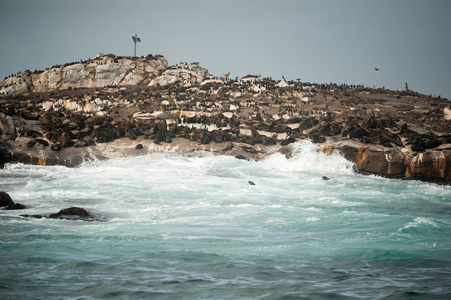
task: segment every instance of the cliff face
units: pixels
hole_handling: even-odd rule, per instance
[[[47,92],[55,90],[63,90],[73,88],[100,88],[109,86],[146,85],[168,68],[167,60],[160,55],[143,58],[117,57],[113,55],[104,55],[100,54],[92,60],[55,67],[41,72],[34,72],[26,71],[14,77],[7,78],[0,85],[0,95],[9,96],[13,96],[21,94],[25,92]]]

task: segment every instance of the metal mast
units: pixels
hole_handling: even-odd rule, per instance
[[[136,35],[132,36],[132,39],[134,43],[134,57],[136,57],[136,44],[137,42],[141,42],[140,38],[135,34]]]

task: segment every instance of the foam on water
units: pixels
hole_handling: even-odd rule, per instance
[[[245,161],[225,156],[191,157],[172,154],[158,154],[139,157],[88,162],[79,168],[47,167],[13,164],[0,171],[0,189],[9,193],[15,201],[29,206],[26,211],[0,211],[0,259],[3,263],[0,275],[0,295],[12,298],[75,298],[89,295],[95,298],[263,298],[298,297],[316,298],[361,297],[374,299],[386,297],[409,297],[410,293],[418,293],[434,299],[450,295],[451,265],[451,219],[451,187],[413,181],[390,180],[378,177],[355,175],[352,164],[337,154],[326,156],[311,143],[307,141],[295,145],[291,159],[277,153],[262,161]],[[43,214],[56,212],[69,206],[79,206],[105,217],[108,221],[90,222],[22,218],[20,214]],[[330,180],[321,180],[326,175]]]
[[[282,172],[315,174],[330,175],[350,175],[354,173],[354,165],[336,152],[334,152],[330,155],[327,155],[319,151],[316,145],[308,140],[302,140],[294,145],[290,159],[286,159],[282,154],[275,154],[266,159],[263,163],[268,165],[269,167]]]

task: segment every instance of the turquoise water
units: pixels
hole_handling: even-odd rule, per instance
[[[451,299],[451,187],[415,181],[401,181],[354,174],[351,164],[338,155],[326,156],[316,151],[313,143],[298,143],[293,159],[287,159],[278,153],[261,162],[237,160],[232,157],[194,157],[164,154],[90,162],[76,169],[15,164],[0,170],[0,189],[9,193],[14,201],[29,206],[26,211],[0,211],[0,299]],[[95,222],[23,218],[19,214],[49,214],[71,206],[83,207],[103,219]],[[322,176],[328,176],[331,180],[322,180]]]

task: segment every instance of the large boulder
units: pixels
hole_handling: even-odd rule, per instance
[[[445,107],[444,110],[444,119],[447,120],[451,120],[451,106],[447,107]]]
[[[69,208],[63,209],[58,212],[58,213],[51,214],[50,213],[49,218],[54,219],[76,219],[89,220],[94,219],[94,216],[84,209],[79,207],[71,207]]]
[[[389,177],[404,177],[406,169],[403,155],[397,151],[375,149],[371,149],[366,147],[359,147],[358,150],[356,162],[356,166],[359,171],[363,173],[377,174]]]
[[[89,212],[85,209],[78,207],[71,207],[69,208],[63,209],[56,213],[55,213],[48,215],[20,215],[23,217],[28,217],[41,219],[42,218],[56,219],[73,220],[90,221],[101,220]]]
[[[9,194],[5,192],[1,191],[0,192],[0,207],[6,207],[4,206],[14,205],[14,203]]]
[[[12,146],[8,142],[1,140],[0,141],[0,168],[2,168],[3,167],[5,163],[9,162],[11,159],[11,152]]]
[[[3,207],[3,209],[8,210],[19,210],[27,208],[23,205],[19,203],[14,203],[14,202],[11,198],[6,192],[0,191],[0,207]]]
[[[17,136],[17,132],[15,124],[13,118],[10,116],[5,115],[4,113],[0,113],[0,139],[9,140],[14,140]]]
[[[451,180],[451,150],[437,151],[429,150],[424,152],[411,155],[407,158],[407,169],[406,176],[415,178],[433,180]]]
[[[149,86],[164,86],[177,83],[181,83],[185,85],[198,84],[202,83],[205,79],[211,77],[207,70],[199,66],[200,65],[196,62],[187,65],[183,64],[178,66],[172,67],[166,70],[160,75],[152,79],[148,85]]]

